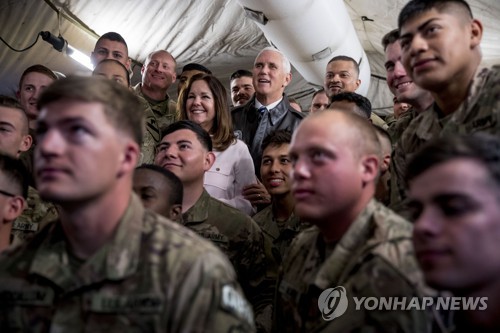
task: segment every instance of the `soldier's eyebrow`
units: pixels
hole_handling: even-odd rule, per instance
[[[165,147],[166,145],[166,147],[170,146],[170,143],[166,142],[160,142],[160,143],[156,145],[156,148]]]

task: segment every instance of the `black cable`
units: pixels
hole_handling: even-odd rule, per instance
[[[7,47],[16,52],[23,52],[33,47],[37,42],[39,38],[40,34],[37,34],[36,40],[29,46],[21,50],[18,50],[9,45],[1,36],[0,39]]]

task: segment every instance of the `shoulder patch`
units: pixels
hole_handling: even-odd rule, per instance
[[[235,314],[239,317],[247,321],[249,324],[253,323],[253,313],[247,300],[243,297],[241,292],[238,292],[233,286],[229,285],[224,285],[222,288],[222,292],[221,305],[222,309]]]

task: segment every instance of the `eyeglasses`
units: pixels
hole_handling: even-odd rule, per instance
[[[6,196],[13,197],[17,196],[16,195],[6,191],[0,189],[0,194],[2,194]]]

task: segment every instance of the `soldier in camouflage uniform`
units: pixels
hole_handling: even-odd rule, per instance
[[[173,221],[179,222],[182,217],[183,186],[179,178],[170,171],[159,166],[151,164],[144,164],[136,168],[133,179],[133,190],[140,198],[145,208],[147,208],[159,214],[164,216]]]
[[[203,186],[205,172],[210,169],[215,160],[215,156],[212,152],[212,144],[209,134],[199,125],[191,121],[183,120],[172,124],[164,130],[162,140],[158,147],[155,164],[167,169],[177,175],[183,184],[182,224],[215,244],[228,256],[236,271],[240,283],[255,312],[257,325],[259,330],[262,321],[261,314],[272,302],[276,272],[276,265],[273,259],[265,255],[265,242],[262,232],[256,223],[248,216],[236,209],[210,196]]]
[[[172,55],[168,52],[163,50],[158,50],[149,54],[141,70],[142,76],[142,82],[137,84],[134,88],[135,92],[146,100],[156,118],[158,126],[161,130],[176,120],[176,101],[172,100],[167,93],[168,88],[176,81],[176,62]]]
[[[406,130],[412,120],[419,114],[430,108],[434,100],[431,93],[417,86],[408,75],[401,61],[401,46],[399,40],[399,33],[398,29],[394,29],[385,35],[382,40],[382,44],[385,52],[385,63],[387,82],[389,88],[397,101],[408,103],[411,107],[407,112],[393,122],[389,127],[389,132],[392,138],[393,146],[398,145],[403,132]],[[391,160],[390,208],[394,209],[400,213],[404,212],[404,205],[401,200],[405,197],[401,193],[403,189],[401,185],[398,181],[396,166],[393,157]]]
[[[411,240],[412,227],[409,223],[373,199],[379,168],[380,145],[371,124],[361,117],[346,111],[331,112],[323,111],[305,119],[294,134],[289,154],[293,165],[293,179],[292,190],[296,204],[296,215],[316,225],[300,233],[293,242],[284,260],[279,280],[274,324],[279,332],[427,332],[430,321],[425,311],[388,311],[356,309],[352,297],[411,297],[420,295],[423,280],[414,256]],[[345,288],[349,304],[345,313],[330,321],[322,318],[329,309],[320,311],[318,301],[323,291],[339,286]]]
[[[295,215],[294,210],[295,205],[291,190],[291,181],[290,177],[291,165],[288,153],[291,137],[291,132],[284,130],[278,130],[270,133],[263,141],[262,146],[263,155],[261,165],[261,172],[262,182],[268,192],[271,196],[271,204],[258,213],[253,216],[254,221],[260,226],[265,235],[271,240],[272,247],[269,251],[280,264],[292,240],[301,230],[305,229],[308,225],[301,221],[299,217]]]
[[[141,146],[141,158],[138,164],[151,163],[154,161],[155,149],[160,139],[160,132],[154,115],[146,100],[139,96],[141,103],[141,109],[144,110],[145,128]],[[93,75],[102,76],[106,77],[128,88],[130,87],[130,79],[126,67],[118,61],[113,59],[104,59],[96,66],[93,72]]]
[[[21,153],[28,151],[32,144],[32,138],[28,131],[28,119],[20,104],[13,99],[5,96],[0,96],[0,121],[11,130],[2,132],[2,138],[0,141],[0,152],[14,157],[19,159]],[[48,202],[41,200],[35,188],[29,186],[25,209],[19,217],[13,222],[11,232],[11,242],[16,244],[27,238],[42,228],[47,223],[57,217],[57,211],[54,205]],[[30,177],[29,183],[32,184]],[[28,170],[30,174],[33,172]]]
[[[395,148],[394,161],[399,185],[403,188],[400,192],[404,195],[405,184],[404,177],[407,161],[428,141],[438,136],[448,133],[460,133],[469,134],[481,131],[499,135],[500,95],[500,65],[489,68],[480,68],[481,56],[480,44],[483,30],[481,22],[473,18],[470,8],[466,2],[456,0],[436,1],[411,1],[403,9],[399,16],[400,38],[403,65],[415,83],[431,92],[435,102],[429,110],[420,114],[412,121],[404,132],[399,143]],[[432,34],[423,34],[419,29],[422,24],[432,18],[441,20],[444,25],[432,29]]]
[[[449,135],[431,141],[420,150],[409,163],[407,173],[408,181],[410,185],[409,197],[414,219],[414,242],[416,255],[428,285],[438,290],[443,290],[478,304],[477,308],[460,306],[454,314],[454,330],[435,329],[436,332],[500,332],[499,304],[500,294],[498,287],[500,274],[500,259],[498,255],[500,240],[500,175],[499,171],[500,151],[500,137],[484,133],[473,133],[475,134]]]
[[[11,242],[11,231],[13,222],[22,212],[25,205],[25,200],[27,196],[28,187],[28,183],[30,176],[21,161],[3,153],[0,153],[0,252],[7,248]]]
[[[3,254],[0,258],[0,331],[5,332],[213,332],[254,332],[251,308],[242,295],[230,263],[218,249],[192,232],[144,208],[132,191],[132,175],[139,156],[139,143],[142,137],[142,128],[136,125],[142,121],[138,98],[124,88],[108,80],[94,77],[73,77],[56,82],[44,92],[40,100],[40,114],[38,122],[39,143],[35,152],[37,183],[42,198],[50,198],[60,206],[60,220],[47,226],[28,242]]]
[[[406,103],[410,105],[410,109],[401,116],[396,118],[389,128],[394,144],[396,144],[411,120],[431,106],[433,102],[433,97],[429,92],[416,85],[408,75],[401,61],[401,46],[399,40],[399,33],[398,29],[394,29],[385,35],[382,39],[382,44],[384,48],[385,56],[385,61],[384,65],[386,69],[387,84],[394,97],[394,102]]]

